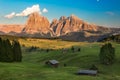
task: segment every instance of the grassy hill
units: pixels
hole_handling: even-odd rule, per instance
[[[119,47],[120,49],[120,44],[112,43],[116,50],[116,62],[112,65],[103,65],[99,63],[99,59],[98,54],[99,54],[99,50],[103,43],[99,43],[75,42],[70,42],[58,40],[53,40],[35,39],[21,39],[23,38],[19,39],[21,45],[24,45],[24,47],[22,46],[23,57],[23,61],[20,63],[0,63],[0,80],[120,80],[120,68],[119,70],[120,64],[120,52]],[[78,70],[83,69],[89,69],[93,63],[94,64],[99,68],[100,73],[96,76],[87,76],[77,75],[75,74]],[[60,63],[59,67],[57,68],[55,68],[45,65],[45,62],[51,59],[55,59],[59,61]],[[81,51],[79,52],[77,51],[73,53],[71,50],[71,46],[80,47],[81,49]],[[27,51],[31,46],[35,46],[40,47],[36,50],[31,52]],[[62,48],[68,48],[68,49],[66,53],[62,53],[62,50],[59,50]],[[46,49],[54,49],[47,52],[46,53]],[[66,68],[62,65],[67,64]]]
[[[20,41],[21,45],[25,45],[27,47],[35,46],[41,48],[48,49],[46,48],[51,49],[57,49],[66,48],[70,48],[72,46],[77,46],[77,45],[81,46],[86,44],[88,43],[82,42],[73,42],[63,41],[59,39],[54,40],[44,39],[33,39],[30,38],[26,39],[19,39],[19,43]]]

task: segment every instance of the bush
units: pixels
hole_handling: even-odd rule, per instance
[[[108,64],[113,64],[115,59],[115,51],[114,46],[113,48],[111,43],[106,43],[108,44],[103,45],[100,50],[99,59],[100,57],[100,62],[103,64],[110,65]]]
[[[82,49],[78,48],[78,52],[82,51],[80,50]]]
[[[73,53],[75,49],[75,48],[72,46],[71,49]]]

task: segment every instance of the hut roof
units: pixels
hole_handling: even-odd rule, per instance
[[[49,60],[50,63],[54,64],[58,64],[59,62],[56,60]]]
[[[91,75],[96,75],[97,74],[97,70],[82,70],[78,71],[78,74],[82,74]]]

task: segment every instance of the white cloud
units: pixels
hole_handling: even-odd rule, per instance
[[[37,4],[32,6],[31,7],[27,7],[26,9],[19,13],[12,12],[12,13],[5,16],[5,18],[9,18],[9,19],[14,17],[17,16],[17,17],[26,16],[30,15],[31,13],[38,12],[40,14],[49,12],[48,11],[45,7],[42,11],[41,13],[40,6]]]
[[[15,16],[15,12],[13,12],[5,16],[5,18],[9,18],[9,19],[14,17]]]
[[[105,13],[112,16],[116,14],[115,13],[110,11],[108,11]]]
[[[45,7],[42,11],[43,13],[47,13],[48,11]]]
[[[27,16],[34,12],[37,12],[41,14],[40,7],[39,5],[34,5],[31,7],[29,7],[24,10],[20,13],[17,13],[16,16]]]

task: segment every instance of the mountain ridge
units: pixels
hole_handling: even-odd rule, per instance
[[[90,40],[91,41],[91,39],[88,40],[88,37],[92,38],[91,37],[97,37],[98,38],[99,36],[106,34],[106,33],[109,33],[112,32],[112,29],[106,27],[100,26],[94,24],[90,24],[88,22],[86,22],[80,19],[81,19],[74,15],[71,15],[71,16],[67,17],[66,16],[62,16],[58,20],[57,19],[53,19],[53,21],[50,23],[49,20],[46,17],[42,16],[38,13],[35,12],[35,13],[33,13],[29,15],[28,20],[27,20],[25,25],[0,25],[0,30],[3,35],[3,33],[2,32],[12,35],[13,34],[13,35],[18,35],[18,36],[27,36],[27,37],[40,37],[41,38],[41,37],[44,37],[44,38],[59,37],[59,38],[62,38],[64,40],[64,38],[69,36],[69,38],[74,39],[75,36],[84,38],[83,40],[79,40],[80,41],[88,40],[89,41]],[[73,34],[71,36],[69,34]],[[78,40],[75,40],[75,41],[78,41]],[[94,41],[93,39],[92,41]],[[78,39],[78,38],[75,38]],[[114,32],[116,32],[114,31]],[[95,41],[97,41],[95,40]],[[114,29],[115,30],[115,29]],[[80,39],[80,38],[79,38]],[[94,38],[93,38],[94,39]]]

